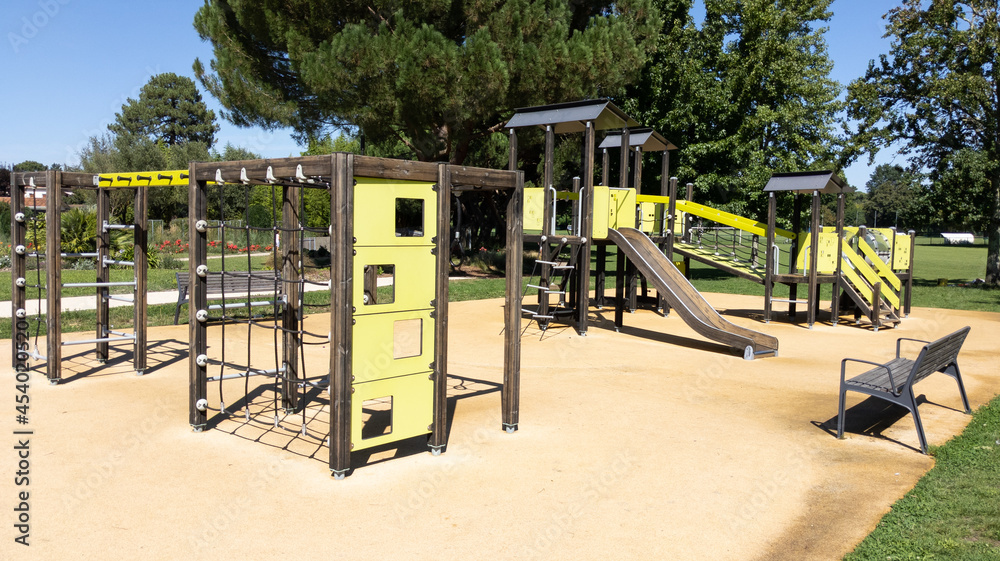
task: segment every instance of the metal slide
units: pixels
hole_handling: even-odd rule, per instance
[[[608,229],[608,239],[618,246],[646,278],[678,313],[686,323],[702,336],[742,351],[745,359],[751,360],[757,356],[768,354],[777,355],[778,341],[775,337],[735,325],[720,316],[717,312],[649,238],[639,230],[628,228]]]

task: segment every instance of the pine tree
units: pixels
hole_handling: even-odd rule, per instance
[[[197,60],[194,69],[199,80],[227,109],[226,117],[238,126],[293,127],[301,139],[320,138],[333,127],[355,127],[373,145],[403,142],[418,159],[464,163],[476,142],[501,129],[513,108],[620,94],[624,85],[635,79],[653,45],[660,20],[650,0],[597,1],[593,0],[516,0],[484,2],[437,1],[431,2],[331,2],[320,0],[237,2],[233,0],[208,0],[195,17],[195,29],[215,47],[209,69]]]
[[[218,129],[214,113],[206,107],[194,82],[189,78],[170,73],[154,75],[142,88],[137,100],[129,98],[114,122],[107,128],[118,136],[129,135],[148,138],[171,146],[185,142],[199,142],[211,147],[214,142],[214,136]]]

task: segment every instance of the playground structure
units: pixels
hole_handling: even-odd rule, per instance
[[[745,358],[778,352],[776,339],[736,327],[717,314],[686,279],[692,259],[764,286],[764,322],[774,319],[776,302],[788,304],[788,318],[795,319],[798,304],[805,307],[807,324],[811,329],[819,315],[822,284],[832,285],[831,323],[836,326],[843,312],[853,311],[855,324],[865,318],[874,331],[897,324],[910,311],[914,233],[901,234],[892,229],[847,228],[844,224],[844,197],[850,190],[834,173],[826,171],[774,174],[763,191],[768,193],[768,215],[765,223],[693,202],[693,184],[688,184],[686,200],[678,197],[676,179],[669,179],[669,151],[675,147],[652,129],[635,127],[636,122],[606,99],[518,109],[506,125],[511,135],[511,167],[517,164],[517,129],[534,126],[545,130],[542,187],[525,189],[525,241],[539,244],[540,256],[528,287],[538,292],[538,306],[522,311],[544,329],[559,318],[567,318],[582,336],[587,331],[591,247],[596,247],[595,304],[603,308],[608,246],[617,246],[615,326],[621,328],[624,308],[633,312],[642,301],[667,314],[672,308],[700,334],[743,352]],[[584,132],[582,178],[574,178],[572,191],[556,191],[552,174],[556,134]],[[662,151],[660,195],[641,194],[642,154]],[[788,192],[794,197],[792,231],[777,227],[777,197]],[[820,225],[822,195],[837,197],[836,225],[831,228]],[[594,143],[597,130],[609,130],[599,148],[603,151],[602,182],[594,186]],[[560,201],[571,201],[571,224],[563,231],[557,230],[556,217]],[[620,149],[619,186],[608,183],[612,149]],[[809,228],[802,228],[802,200],[812,195]],[[657,288],[656,300],[645,296],[649,282]],[[788,297],[777,296],[776,285],[788,286]],[[798,297],[798,285],[806,285],[806,298]],[[641,275],[643,297],[636,294]]]
[[[843,216],[845,186],[831,173],[776,174],[768,185],[769,210],[766,224],[694,203],[689,183],[686,200],[678,199],[676,178],[668,179],[670,142],[651,129],[644,129],[606,99],[518,110],[510,120],[510,170],[504,171],[342,154],[255,161],[192,163],[188,170],[109,174],[54,172],[13,174],[12,236],[14,244],[14,367],[28,371],[28,360],[43,361],[49,382],[60,381],[63,344],[95,344],[99,361],[107,361],[109,344],[132,342],[135,371],[146,372],[147,190],[152,187],[185,186],[189,197],[189,423],[197,432],[240,412],[249,424],[265,417],[277,427],[301,413],[301,434],[329,447],[329,466],[336,479],[349,473],[352,453],[425,435],[435,456],[447,445],[448,273],[450,269],[452,195],[489,191],[507,191],[505,351],[501,404],[503,429],[510,433],[518,429],[521,326],[524,314],[543,328],[565,317],[585,336],[590,306],[591,253],[597,247],[595,305],[604,307],[607,248],[617,248],[615,326],[621,329],[625,310],[646,302],[667,314],[673,310],[701,336],[720,342],[748,359],[778,354],[777,338],[732,324],[716,312],[685,277],[690,258],[765,285],[764,321],[772,319],[772,304],[806,305],[809,326],[816,322],[822,284],[832,284],[831,322],[836,325],[842,305],[853,305],[856,318],[866,317],[874,329],[899,322],[899,311],[909,312],[913,237],[889,231],[845,228]],[[64,255],[60,248],[62,198],[65,189],[96,189],[98,205],[97,253]],[[61,341],[60,295],[62,288],[97,288],[97,339]],[[583,133],[583,171],[569,192],[556,191],[553,178],[555,134]],[[537,126],[545,131],[543,187],[524,189],[524,172],[517,171],[518,129]],[[245,235],[249,245],[252,231],[271,233],[272,268],[256,267],[250,256],[209,258],[209,241]],[[305,329],[306,302],[304,286],[311,283],[329,285],[329,329]],[[305,233],[330,235],[329,278],[307,275],[304,247]],[[330,228],[305,227],[303,191],[315,189],[330,195]],[[23,212],[24,192],[29,187],[48,188],[44,253],[28,248],[28,238],[39,240],[40,212]],[[61,258],[96,258],[99,266],[94,283],[61,283]],[[523,306],[521,255],[524,242],[538,242],[541,252],[528,286],[538,292],[537,308]],[[662,152],[660,195],[639,194],[643,152]],[[134,224],[110,224],[110,192],[123,188],[135,192]],[[250,188],[269,187],[273,206],[269,226],[249,225]],[[109,322],[108,302],[122,298],[134,303],[134,332],[116,332]],[[29,288],[47,296],[45,355],[38,347],[42,319],[30,317],[25,304]],[[245,280],[246,293],[222,295],[223,304],[208,305],[211,278]],[[787,191],[796,196],[793,231],[777,228],[776,197]],[[127,262],[111,254],[111,231],[132,230],[135,259]],[[820,227],[820,195],[838,196],[837,227],[831,232]],[[226,200],[243,200],[247,214],[240,228],[227,227]],[[619,186],[609,186],[610,150],[620,149]],[[813,194],[809,231],[801,229],[801,194]],[[564,233],[556,228],[557,204],[570,205],[570,225]],[[270,300],[253,301],[253,280],[274,287]],[[133,281],[111,281],[110,267],[134,267]],[[639,276],[658,291],[655,299],[637,296]],[[603,150],[602,184],[594,185],[596,148]],[[242,381],[242,395],[226,404],[225,391]],[[306,426],[321,416],[329,419],[327,427],[312,431]],[[209,221],[209,201],[218,201],[219,220]],[[36,283],[29,285],[28,258],[35,258]],[[774,297],[776,284],[789,285],[789,298]],[[131,299],[111,292],[120,285],[133,289]],[[807,299],[797,299],[797,285],[807,284]],[[30,321],[35,321],[35,348],[30,348]],[[220,335],[221,344],[209,346],[209,332]],[[211,398],[208,384],[218,384],[218,401]],[[598,131],[609,131],[600,147],[595,146]],[[873,235],[882,235],[888,243],[870,245]],[[328,349],[320,367],[315,364],[323,345]],[[272,343],[259,346],[260,334],[268,334]],[[226,351],[234,338],[241,352]],[[251,392],[250,377],[262,381]]]
[[[60,256],[59,208],[62,188],[97,187],[102,228],[98,233],[99,253],[102,233],[119,226],[107,224],[107,189],[136,190],[136,302],[136,336],[101,337],[96,343],[100,360],[103,345],[121,340],[135,341],[136,371],[145,370],[145,212],[146,190],[154,185],[188,187],[190,244],[189,271],[189,421],[195,432],[204,430],[213,421],[240,411],[251,422],[251,406],[261,386],[250,392],[249,379],[258,376],[271,383],[274,426],[295,413],[302,413],[302,435],[308,435],[306,424],[322,410],[329,416],[329,467],[337,479],[349,473],[352,452],[426,434],[435,456],[446,447],[448,286],[451,197],[458,192],[508,191],[506,323],[502,426],[508,433],[517,430],[520,356],[521,198],[524,173],[339,154],[328,156],[232,162],[192,163],[189,170],[98,175],[78,173],[14,174],[15,201],[22,201],[25,185],[48,186],[47,255]],[[248,201],[250,187],[268,185],[278,206],[268,230],[274,235],[272,271],[253,266],[250,255],[209,260],[209,237],[227,239],[225,215],[217,222],[208,221],[208,198],[241,195]],[[302,247],[304,232],[302,190],[319,189],[329,193],[333,224],[320,230],[330,236],[331,265],[328,282],[306,279]],[[47,355],[27,350],[27,336],[15,335],[15,367],[28,370],[27,359],[43,360],[50,381],[60,380],[59,295],[48,294]],[[228,295],[212,317],[206,298],[210,274],[267,280],[275,287],[272,300],[253,302],[249,293]],[[330,284],[329,333],[313,333],[303,329],[306,283]],[[328,347],[327,369],[307,376],[304,345]],[[25,258],[35,254],[19,248],[15,280],[15,308],[24,310]],[[244,381],[244,393],[226,407],[223,385],[228,380]],[[98,292],[98,329],[105,333],[100,306],[107,304],[107,289],[115,284],[98,277]],[[23,248],[28,219],[15,208],[15,242]],[[49,260],[46,287],[59,286],[60,263]],[[250,344],[259,331],[272,334],[273,346]],[[239,353],[227,348],[227,328],[241,343]],[[209,330],[220,333],[222,343],[209,348]],[[209,383],[218,383],[219,401],[210,402]],[[325,390],[330,402],[302,399]],[[240,262],[242,270],[232,270],[226,262]],[[245,309],[248,314],[236,318],[233,309]],[[26,317],[16,320],[17,326],[30,325]],[[99,256],[103,263],[124,265]],[[249,220],[242,230],[250,238]]]
[[[61,380],[62,350],[64,346],[94,344],[98,362],[107,362],[111,345],[130,343],[133,351],[132,360],[136,374],[143,374],[147,366],[146,296],[147,292],[147,192],[130,180],[140,174],[131,174],[123,182],[118,174],[91,174],[48,171],[29,173],[13,173],[11,180],[12,301],[13,317],[13,367],[20,372],[29,369],[29,360],[44,361],[46,378],[54,385]],[[61,230],[64,190],[96,190],[97,213],[96,252],[68,253],[61,250]],[[84,340],[62,341],[61,302],[63,289],[69,288],[96,288],[96,338]],[[110,224],[110,197],[112,188],[134,190],[134,222],[130,224]],[[95,278],[94,282],[62,283],[62,262],[64,258],[95,260]],[[133,328],[131,332],[115,330],[110,321],[110,303],[114,299],[134,304]],[[111,232],[132,232],[133,259],[125,261],[112,253]],[[37,205],[38,197],[31,208],[25,208],[25,191],[29,189],[46,189],[46,204],[44,212]],[[131,281],[111,281],[111,267],[126,267],[135,271]],[[29,314],[27,307],[29,288],[36,292],[38,315]],[[131,295],[112,294],[113,287],[130,287]],[[44,322],[45,354],[38,345]],[[41,317],[43,296],[45,301],[43,321]]]

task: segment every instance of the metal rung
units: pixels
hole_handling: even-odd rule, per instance
[[[774,302],[790,303],[801,304],[809,304],[809,300],[802,300],[782,299],[772,298],[771,301]]]
[[[103,262],[106,265],[114,265],[135,266],[135,263],[132,261],[120,261],[106,258]]]
[[[99,253],[60,253],[61,257],[68,257],[89,258],[93,258],[98,257]]]
[[[103,224],[104,230],[126,230],[130,229],[134,230],[136,225],[131,225],[111,224],[104,220]]]
[[[555,316],[549,315],[545,315],[533,314],[533,319],[554,319]]]
[[[122,337],[110,337],[93,339],[74,341],[64,341],[60,344],[64,346],[79,345],[86,344],[119,342],[124,341],[133,341],[137,338],[134,336]]]
[[[124,301],[122,302],[134,303],[134,297],[114,295],[108,295],[107,298],[109,300]]]
[[[123,337],[136,337],[134,336],[136,335],[123,332],[116,331],[108,329],[106,332],[107,335],[115,335]]]
[[[557,265],[552,267],[553,269],[562,270],[570,270],[575,269],[575,265]]]
[[[556,266],[560,265],[560,263],[558,262],[542,260],[536,260],[537,263],[545,265]]]
[[[208,306],[208,309],[214,310],[225,309],[235,309],[251,307],[272,306],[283,303],[283,300],[273,300],[271,301],[260,301],[245,303],[215,304]]]
[[[206,382],[210,382],[224,380],[245,378],[253,376],[260,376],[264,375],[268,376],[272,376],[276,374],[286,372],[286,368],[280,368],[276,370],[263,370],[243,371],[231,374],[207,378]]]
[[[529,284],[525,285],[530,288],[532,288],[540,290],[548,290],[549,288],[544,286]]]
[[[91,287],[104,287],[127,286],[136,286],[136,281],[130,281],[128,282],[105,282],[83,283],[65,283],[61,285],[64,288]]]

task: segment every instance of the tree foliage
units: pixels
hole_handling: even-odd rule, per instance
[[[988,232],[986,283],[1000,284],[1000,102],[1000,69],[997,65],[997,55],[1000,44],[1000,8],[995,0],[935,0],[929,3],[918,0],[904,0],[901,6],[889,11],[886,37],[891,37],[891,52],[870,63],[864,77],[853,82],[849,88],[849,115],[860,122],[853,140],[853,153],[869,152],[872,158],[877,151],[895,143],[901,144],[903,153],[912,153],[916,164],[928,170],[934,186],[935,211],[943,223],[953,222],[965,212],[979,210],[971,215],[980,217],[976,224]]]
[[[680,147],[672,161],[672,172],[682,183],[694,182],[701,199],[723,204],[735,212],[756,215],[764,211],[763,187],[772,173],[831,167],[838,146],[832,129],[841,106],[836,100],[841,87],[829,77],[833,65],[828,56],[822,23],[830,19],[829,0],[782,1],[766,0],[705,0],[706,18],[699,29],[690,15],[692,0],[657,0],[664,21],[656,54],[650,59],[640,81],[632,87],[626,107],[641,121],[655,128]]]
[[[427,2],[330,2],[314,0],[242,2],[235,0],[208,0],[195,16],[195,29],[215,47],[209,70],[198,60],[194,69],[200,81],[226,107],[225,117],[239,126],[292,127],[302,139],[319,138],[331,127],[356,127],[368,141],[378,144],[401,142],[420,160],[465,163],[479,140],[500,129],[513,108],[621,93],[623,85],[634,79],[654,45],[659,19],[651,0],[600,1],[596,0],[516,0],[481,2],[438,0]]]
[[[923,227],[928,224],[926,208],[926,191],[920,183],[920,178],[917,174],[898,165],[884,165],[877,166],[866,185],[868,193],[865,206],[867,224],[874,226],[890,224],[899,228],[901,223],[904,229]]]
[[[137,100],[129,98],[116,115],[116,120],[107,128],[117,135],[143,137],[172,146],[187,142],[199,142],[209,147],[214,144],[214,136],[218,129],[213,111],[207,108],[194,82],[189,78],[171,73],[163,73],[154,76],[142,87]]]

